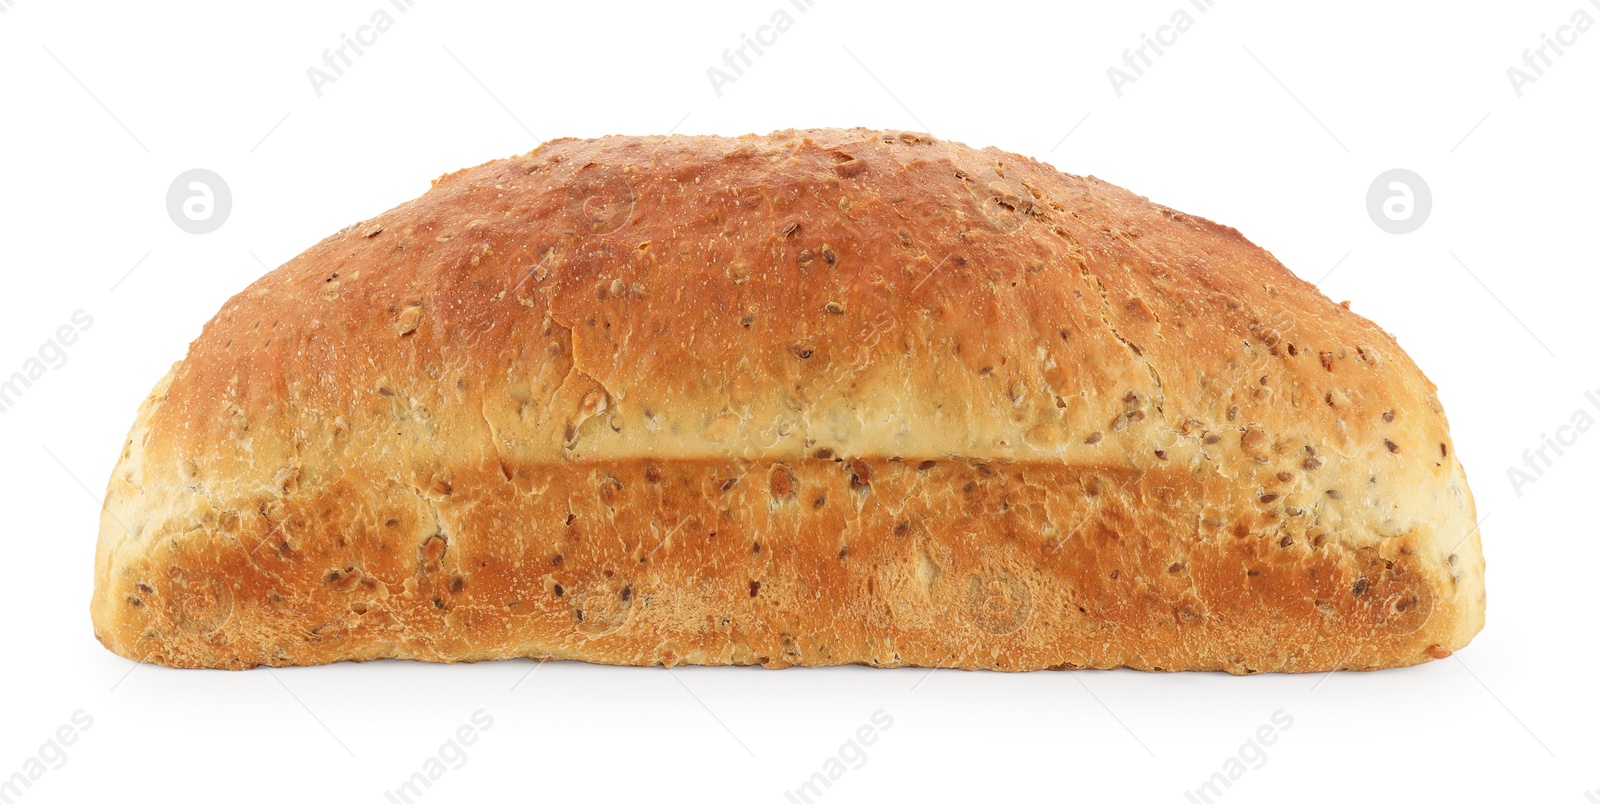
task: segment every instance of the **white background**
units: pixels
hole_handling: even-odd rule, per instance
[[[1517,96],[1506,71],[1581,8],[1600,20],[1589,0],[1487,4],[1220,0],[1203,14],[1185,0],[1109,3],[868,3],[820,0],[803,15],[783,0],[738,3],[469,3],[420,0],[319,98],[305,72],[388,0],[257,3],[0,1],[0,377],[19,369],[80,308],[94,324],[0,419],[0,489],[6,503],[0,715],[0,777],[10,776],[80,710],[94,721],[21,799],[26,801],[313,800],[382,801],[481,708],[494,724],[421,800],[598,799],[782,801],[880,709],[894,723],[818,801],[1009,799],[1183,801],[1280,710],[1294,722],[1220,801],[1458,800],[1600,801],[1595,584],[1600,429],[1584,434],[1534,483],[1515,490],[1506,472],[1581,409],[1600,420],[1595,298],[1600,27],[1585,33]],[[1490,608],[1487,630],[1454,658],[1407,670],[1315,677],[1083,672],[1012,675],[923,670],[628,669],[518,661],[451,667],[392,662],[235,673],[139,667],[97,645],[87,616],[99,497],[139,401],[228,296],[329,233],[422,193],[436,175],[530,149],[549,137],[680,132],[732,135],[790,127],[856,126],[932,131],[938,137],[1013,150],[1239,228],[1298,273],[1391,331],[1439,387],[1484,520]],[[233,189],[232,217],[213,235],[185,234],[167,217],[165,192],[182,170],[216,170]],[[1432,188],[1432,215],[1415,234],[1388,235],[1369,218],[1364,197],[1375,176],[1395,166],[1417,171]],[[705,72],[782,6],[797,22],[718,98]],[[1119,98],[1105,72],[1182,6],[1196,22]]]

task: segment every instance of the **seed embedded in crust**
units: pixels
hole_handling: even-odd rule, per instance
[[[769,484],[770,495],[776,500],[788,499],[793,497],[797,479],[789,469],[780,466],[772,473]]]
[[[852,157],[844,162],[837,163],[834,167],[834,173],[838,173],[838,178],[847,179],[852,179],[867,170],[867,163],[860,159],[855,159]],[[839,199],[842,204],[844,199]]]
[[[759,591],[761,585],[759,581],[751,581],[749,585],[749,593],[752,598],[756,597]]]
[[[1392,453],[1398,453],[1400,450],[1399,446],[1391,440],[1386,439],[1384,442],[1386,448]]]
[[[870,467],[863,461],[858,459],[850,462],[850,485],[853,491],[863,492],[870,490],[872,476]]]

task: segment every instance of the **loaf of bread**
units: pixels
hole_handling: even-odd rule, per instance
[[[1384,330],[1328,299],[1234,230],[1024,157],[909,133],[854,130],[781,131],[767,136],[567,139],[439,179],[423,197],[331,236],[229,300],[142,405],[109,484],[99,533],[92,614],[96,637],[119,655],[176,667],[242,668],[392,658],[450,662],[523,657],[634,665],[869,665],[1000,669],[1091,668],[1302,672],[1404,666],[1446,656],[1468,643],[1484,622],[1484,569],[1473,502],[1433,385]]]

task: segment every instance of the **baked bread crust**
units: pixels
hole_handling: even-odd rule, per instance
[[[177,667],[248,668],[384,658],[455,661],[524,657],[622,664],[903,665],[1012,670],[1074,667],[1299,672],[1408,666],[1462,648],[1484,623],[1484,568],[1472,498],[1432,384],[1385,331],[1324,296],[1234,230],[1021,156],[906,133],[853,130],[780,131],[767,136],[567,139],[439,179],[425,196],[328,238],[229,300],[142,406],[107,489],[90,607],[97,638],[125,657]]]

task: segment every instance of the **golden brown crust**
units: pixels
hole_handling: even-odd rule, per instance
[[[143,406],[109,487],[96,561],[95,634],[118,654],[173,666],[238,668],[394,657],[446,661],[531,656],[623,664],[909,665],[1018,670],[1054,667],[1308,671],[1412,665],[1463,647],[1483,625],[1483,564],[1471,496],[1432,386],[1389,335],[1301,281],[1235,231],[1020,156],[902,133],[859,130],[782,131],[766,136],[555,140],[526,155],[445,176],[424,197],[332,236],[230,300]]]

